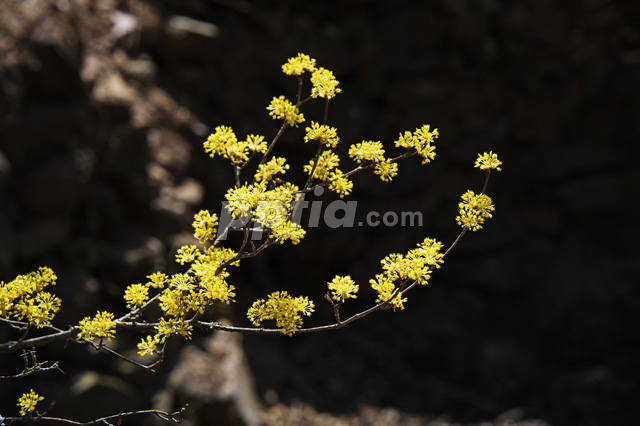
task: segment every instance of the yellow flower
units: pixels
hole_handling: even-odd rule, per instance
[[[160,342],[157,336],[146,336],[146,338],[143,338],[141,342],[137,344],[138,354],[142,356],[149,355],[153,355],[155,352],[157,346]]]
[[[90,341],[97,337],[101,339],[105,337],[110,341],[115,335],[116,322],[113,320],[114,314],[106,311],[100,312],[100,310],[92,320],[90,317],[85,317],[76,328],[81,329],[81,330],[77,338],[87,340],[85,341]]]
[[[235,287],[226,283],[222,274],[215,274],[215,268],[207,268],[207,270],[203,269],[200,270],[199,277],[200,293],[205,298],[211,301],[215,301],[218,300],[228,304],[233,300]]]
[[[435,157],[435,146],[433,146],[434,141],[439,137],[438,129],[430,130],[430,125],[424,125],[421,127],[416,129],[413,133],[406,131],[400,134],[399,138],[395,142],[396,147],[401,147],[409,149],[414,149],[423,159],[422,165],[432,161]]]
[[[153,274],[146,277],[151,281],[147,282],[147,286],[149,286],[155,288],[163,288],[165,283],[166,283],[168,278],[166,274],[160,272],[156,272]]]
[[[193,289],[194,287],[193,281],[193,277],[185,273],[172,274],[170,286],[171,288],[181,292],[187,292]]]
[[[340,303],[344,302],[348,298],[357,298],[357,293],[360,287],[352,280],[350,276],[335,276],[332,281],[328,283],[328,288],[332,293],[332,297],[335,301]]]
[[[377,274],[375,279],[370,280],[371,287],[379,294],[375,303],[380,303],[390,299],[396,290],[396,287],[391,278],[385,274]],[[404,304],[407,300],[407,297],[403,298],[399,291],[388,304],[390,306],[394,308],[404,309]]]
[[[274,239],[276,243],[283,244],[287,240],[291,240],[292,244],[295,245],[299,243],[304,236],[306,232],[300,225],[289,221],[283,221],[283,222],[275,226],[270,229],[270,236]]]
[[[8,283],[0,282],[0,317],[7,319],[12,316],[20,320],[26,317],[28,322],[40,328],[46,325],[50,325],[56,313],[60,310],[61,300],[48,292],[42,290],[49,285],[55,285],[56,276],[51,268],[45,267],[40,267],[37,272],[32,272],[26,275],[18,275],[15,279]]]
[[[234,219],[241,217],[249,213],[256,208],[259,202],[264,198],[265,186],[261,183],[256,183],[252,185],[246,184],[238,188],[232,188],[228,190],[225,196],[228,202],[225,207]]]
[[[476,159],[474,167],[481,168],[479,169],[485,170],[494,169],[498,171],[501,171],[500,165],[502,165],[502,162],[498,160],[498,156],[491,151],[488,153],[486,152],[482,154],[479,154],[477,159]]]
[[[329,178],[330,180],[329,189],[335,192],[342,198],[347,195],[352,191],[353,187],[353,182],[349,180],[347,176],[345,176],[341,170],[337,169],[331,173]]]
[[[247,145],[249,144],[245,141],[239,141],[231,128],[226,126],[219,126],[215,128],[215,133],[211,134],[204,143],[205,152],[209,153],[212,158],[216,155],[222,156],[235,162],[239,162],[246,161],[248,158]]]
[[[178,334],[182,335],[185,339],[190,340],[191,338],[193,327],[190,323],[187,323],[182,320],[180,320],[173,323],[173,328],[175,333]]]
[[[261,153],[265,153],[267,149],[268,145],[263,136],[259,135],[254,135],[252,134],[247,136],[246,146],[249,151]]]
[[[193,262],[200,253],[199,249],[194,245],[185,245],[178,249],[176,256],[176,262],[182,265]]]
[[[414,147],[415,145],[415,140],[413,134],[409,131],[405,131],[404,134],[400,133],[399,139],[394,142],[397,148],[398,147],[403,147],[409,149]]]
[[[186,314],[186,308],[185,301],[181,290],[167,289],[158,298],[160,307],[165,314],[171,317],[178,318],[185,314]]]
[[[374,173],[380,176],[380,179],[385,182],[391,181],[393,177],[397,175],[398,169],[398,165],[396,162],[392,162],[391,159],[385,159],[376,163],[374,169]]]
[[[443,248],[443,244],[435,239],[429,238],[425,238],[423,242],[418,245],[418,248],[413,250],[407,254],[416,256],[415,255],[419,256],[423,259],[424,263],[435,268],[439,268],[444,261],[442,259],[444,256],[441,250]]]
[[[332,72],[322,67],[312,72],[311,81],[313,85],[312,92],[312,97],[315,98],[320,97],[330,99],[334,97],[337,93],[341,93],[341,89],[337,87],[339,83],[335,78]]]
[[[271,117],[276,120],[283,119],[291,126],[296,127],[300,123],[304,121],[304,115],[300,113],[299,109],[283,96],[277,98],[273,98],[270,104],[267,108]]]
[[[39,396],[32,388],[29,393],[24,393],[18,400],[18,407],[20,407],[20,414],[23,416],[27,415],[27,413],[30,413],[35,410],[36,404],[40,401],[45,397]]]
[[[166,340],[166,338],[175,333],[175,329],[173,326],[173,322],[167,322],[165,318],[160,318],[157,325],[155,326],[156,332],[156,337],[155,335],[156,340],[160,343],[164,343]]]
[[[288,170],[290,166],[286,162],[286,158],[280,157],[274,157],[266,163],[260,165],[257,170],[255,174],[256,182],[267,182],[271,180],[277,174],[284,174]]]
[[[330,150],[324,150],[318,159],[318,164],[314,171],[313,178],[325,181],[330,179],[332,171],[339,166],[340,158],[334,153]],[[309,174],[313,168],[314,164],[314,160],[310,160],[309,164],[303,167],[304,172]]]
[[[216,214],[210,214],[208,210],[202,210],[195,215],[194,216],[194,220],[192,225],[194,229],[194,236],[199,242],[203,244],[208,240],[213,241],[215,238],[217,232],[216,228],[218,224],[218,218]]]
[[[357,162],[370,161],[376,162],[384,160],[384,155],[385,151],[381,142],[377,141],[362,141],[361,143],[355,144],[350,146],[349,152],[349,156]]]
[[[415,148],[418,154],[423,157],[422,164],[426,164],[435,158],[436,155],[435,150],[435,146],[432,145],[437,137],[438,138],[439,134],[437,128],[430,132],[430,125],[423,125],[421,128],[417,129],[414,133]]]
[[[302,324],[302,316],[310,316],[314,311],[314,303],[306,297],[292,297],[285,291],[280,292],[275,292],[269,295],[267,301],[262,299],[255,301],[248,311],[247,316],[256,327],[259,327],[262,321],[275,319],[277,327],[280,328],[283,334],[292,335]]]
[[[192,269],[199,280],[202,280],[204,276],[213,274],[221,263],[235,257],[237,253],[231,249],[210,246],[202,252],[196,261],[192,265]],[[223,269],[219,275],[224,275],[225,273]],[[234,266],[238,266],[238,263],[230,263]]]
[[[289,213],[288,206],[279,200],[271,200],[267,201],[263,201],[259,203],[254,214],[255,220],[262,226],[266,228],[275,228],[289,221]]]
[[[316,60],[311,58],[307,55],[298,53],[297,57],[293,57],[288,59],[286,64],[282,65],[282,70],[285,74],[290,75],[294,75],[298,76],[302,74],[307,71],[315,71],[315,64]]]
[[[316,122],[312,121],[311,126],[306,128],[306,134],[304,138],[305,143],[311,140],[317,140],[321,143],[334,148],[336,147],[339,141],[339,137],[337,135],[337,130],[335,127],[331,127],[327,125],[321,125]]]
[[[124,298],[127,302],[126,305],[129,309],[133,310],[143,305],[147,302],[149,297],[148,292],[149,287],[145,285],[141,284],[130,284],[125,291]]]
[[[491,197],[484,194],[475,194],[473,191],[469,190],[464,194],[462,196],[462,202],[459,203],[459,214],[456,218],[457,224],[464,228],[474,231],[481,229],[486,218],[491,218],[492,216],[491,212],[495,210]]]

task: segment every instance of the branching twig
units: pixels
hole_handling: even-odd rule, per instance
[[[16,375],[0,376],[0,379],[8,379],[21,378],[39,372],[54,370],[55,369],[63,373],[64,372],[60,367],[57,361],[52,364],[47,366],[48,361],[42,362],[37,362],[36,351],[35,349],[31,349],[27,351],[25,349],[21,355],[24,360],[24,366],[23,371]]]
[[[44,415],[29,416],[23,417],[7,417],[2,419],[9,424],[13,422],[21,422],[42,421],[55,422],[73,425],[83,426],[98,425],[113,425],[112,421],[117,421],[116,424],[120,424],[123,418],[132,416],[153,414],[164,420],[179,424],[183,419],[182,417],[188,406],[188,403],[177,412],[169,413],[158,410],[144,410],[127,412],[103,417],[93,420],[85,422],[80,422],[67,419],[52,417],[48,417]]]

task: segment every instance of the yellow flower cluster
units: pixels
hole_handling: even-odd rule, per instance
[[[297,244],[305,233],[301,226],[291,222],[292,209],[299,196],[299,188],[291,183],[286,182],[270,190],[266,189],[265,180],[251,185],[246,184],[240,187],[230,189],[225,196],[228,202],[225,206],[234,219],[241,217],[255,220],[261,225],[268,229],[271,237],[280,244],[287,240],[291,240],[293,244]],[[276,162],[273,167],[283,167]]]
[[[282,66],[282,70],[285,74],[299,76],[308,71],[312,72],[316,70],[315,64],[316,60],[311,58],[307,55],[298,53],[297,57],[289,58],[287,62]]]
[[[149,288],[147,285],[139,284],[130,284],[125,291],[124,298],[126,302],[126,305],[129,309],[134,310],[143,305],[148,301],[149,297],[148,292]]]
[[[286,162],[286,158],[280,157],[275,157],[263,164],[261,164],[255,174],[255,179],[257,183],[263,182],[267,182],[273,179],[274,176],[278,174],[284,174],[288,170],[290,166]]]
[[[161,277],[163,283],[168,283],[168,288],[163,291],[158,298],[159,306],[164,314],[156,327],[156,334],[152,336],[146,336],[138,344],[138,354],[143,355],[149,355],[154,353],[158,344],[163,344],[170,335],[178,334],[187,339],[191,338],[193,326],[186,320],[197,313],[202,314],[207,306],[216,301],[230,303],[235,295],[233,286],[226,283],[225,279],[229,274],[224,267],[218,271],[222,262],[232,259],[236,254],[232,249],[209,247],[202,251],[194,246],[185,246],[182,254],[177,255],[177,262],[186,260],[184,254],[189,251],[192,264],[191,272],[174,274],[169,278]],[[157,278],[156,274],[149,276],[152,280],[149,284],[153,283]]]
[[[165,288],[158,297],[159,306],[163,314],[155,328],[155,335],[145,336],[138,344],[138,354],[143,355],[150,355],[155,353],[158,345],[164,344],[168,336],[178,334],[187,339],[191,338],[193,326],[189,321],[194,315],[204,313],[205,308],[217,300],[227,304],[233,301],[235,286],[227,284],[226,279],[229,275],[226,269],[226,264],[237,256],[236,252],[230,249],[211,246],[200,248],[194,245],[184,245],[176,252],[176,262],[183,265],[190,264],[190,269],[185,273],[178,273],[171,276],[158,272],[148,276],[149,280],[146,285],[136,284],[129,286],[125,292],[126,304],[133,310],[148,301],[148,288]],[[202,244],[214,240],[218,221],[217,216],[204,210],[194,215],[193,227],[195,236]],[[230,265],[237,266],[239,262],[231,262]]]
[[[378,292],[377,304],[389,299],[395,294],[397,295],[388,303],[394,308],[404,309],[404,302],[408,299],[402,297],[400,290],[410,281],[416,281],[422,285],[426,285],[434,268],[439,268],[443,262],[441,250],[444,245],[434,239],[426,238],[422,243],[418,244],[417,248],[411,250],[405,255],[393,253],[385,257],[381,262],[383,270],[383,274],[377,274],[375,278],[370,280],[371,287]]]
[[[393,177],[397,175],[398,167],[397,163],[388,158],[384,158],[385,151],[382,144],[378,141],[363,141],[360,143],[351,145],[349,152],[349,156],[357,162],[361,164],[365,162],[370,161],[374,163],[374,173],[380,176],[382,181],[391,181]]]
[[[202,245],[207,241],[214,241],[216,235],[218,223],[218,218],[216,214],[212,214],[207,210],[202,210],[194,216],[193,229],[194,227],[194,236]]]
[[[178,249],[176,256],[176,262],[182,265],[193,262],[196,258],[196,256],[200,253],[198,248],[194,245],[185,245]]]
[[[430,125],[424,125],[420,128],[417,128],[414,132],[404,131],[395,142],[396,147],[402,147],[409,150],[414,149],[423,159],[422,164],[425,164],[431,161],[435,158],[435,146],[433,146],[434,140],[439,137],[438,129],[430,130]]]
[[[286,221],[278,226],[270,229],[270,237],[273,238],[276,243],[282,244],[289,239],[293,245],[297,245],[301,240],[305,236],[306,232],[300,225],[289,221]]]
[[[488,153],[486,152],[482,154],[479,154],[476,160],[474,167],[484,170],[494,169],[498,171],[501,171],[500,165],[502,165],[502,162],[498,160],[498,156],[491,151]]]
[[[339,83],[335,78],[331,71],[321,67],[316,70],[312,73],[311,80],[312,85],[313,85],[311,94],[313,98],[322,97],[320,98],[332,99],[337,93],[341,93],[341,89],[337,87]]]
[[[91,341],[95,338],[102,339],[106,337],[109,342],[115,335],[116,324],[114,320],[114,314],[106,311],[99,311],[93,319],[89,317],[84,318],[76,328],[81,330],[77,337],[79,339],[83,339],[87,341]]]
[[[262,183],[255,183],[251,185],[247,184],[242,186],[229,189],[226,194],[225,197],[228,203],[225,207],[234,219],[237,219],[251,213],[250,212],[256,209],[259,202],[264,200],[264,194],[266,191],[266,185]]]
[[[26,318],[27,322],[40,328],[46,325],[50,325],[56,313],[60,310],[61,301],[51,293],[44,291],[44,288],[50,285],[55,285],[57,277],[51,268],[45,267],[40,267],[37,271],[24,275],[19,275],[13,280],[7,283],[0,282],[0,318],[4,318],[8,319],[12,316],[19,320]]]
[[[474,231],[481,229],[486,218],[492,218],[492,213],[495,209],[491,198],[484,193],[476,194],[472,190],[468,190],[462,196],[462,202],[459,203],[459,214],[456,218],[457,224],[464,228]]]
[[[153,355],[156,349],[159,342],[155,336],[146,336],[142,341],[137,344],[138,354],[142,356],[149,355]]]
[[[387,158],[383,160],[376,163],[374,169],[374,173],[380,176],[380,178],[383,182],[387,182],[391,181],[393,177],[397,175],[398,169],[398,163],[394,162]]]
[[[163,288],[165,284],[168,280],[168,278],[166,274],[159,272],[155,272],[155,273],[148,276],[146,277],[151,281],[147,282],[147,286],[155,288]]]
[[[313,172],[313,178],[318,179],[326,183],[328,183],[329,189],[339,194],[341,198],[348,194],[352,191],[353,185],[352,181],[338,168],[340,160],[338,156],[330,150],[323,151],[318,159],[318,163]],[[310,174],[314,167],[315,163],[313,159],[302,168],[306,173]]]
[[[257,135],[249,135],[245,141],[239,141],[233,130],[227,126],[218,126],[212,134],[208,136],[207,140],[203,143],[205,151],[213,158],[218,155],[228,159],[235,163],[243,163],[247,161],[252,153],[262,153],[266,152],[267,146],[263,136]]]
[[[20,409],[20,415],[24,416],[31,412],[35,410],[36,404],[45,398],[41,396],[40,397],[32,388],[29,393],[24,393],[18,400],[17,404]]]
[[[357,298],[357,293],[360,287],[352,280],[350,276],[335,276],[332,281],[328,282],[328,289],[332,292],[332,296],[333,300],[339,303],[343,303],[346,299],[351,298]]]
[[[299,111],[298,107],[292,104],[293,103],[283,96],[279,96],[278,98],[274,97],[267,109],[272,118],[277,120],[284,119],[290,126],[295,127],[300,123],[304,121],[304,115]]]
[[[304,138],[305,143],[311,140],[317,140],[321,143],[330,147],[335,148],[339,142],[339,138],[337,135],[337,130],[335,127],[331,127],[327,125],[320,125],[319,123],[312,121],[310,127],[305,128],[306,134]]]
[[[383,160],[385,151],[382,144],[378,141],[362,141],[361,143],[355,144],[350,146],[349,152],[349,156],[357,162],[369,161],[376,162]]]
[[[314,311],[314,303],[306,297],[292,297],[285,291],[271,293],[266,301],[262,299],[255,301],[248,311],[247,315],[250,320],[255,326],[259,327],[264,320],[276,320],[277,327],[281,329],[283,334],[292,335],[301,327],[303,319],[302,316],[310,316]]]
[[[328,181],[331,177],[331,173],[339,167],[340,160],[339,156],[334,153],[330,150],[324,150],[318,159],[318,163],[314,171],[314,165],[315,163],[313,159],[308,164],[303,167],[303,171],[309,174],[313,170],[313,178],[323,181]]]
[[[335,169],[330,176],[330,180],[329,189],[338,194],[342,198],[347,195],[352,191],[353,187],[353,183],[340,169]]]

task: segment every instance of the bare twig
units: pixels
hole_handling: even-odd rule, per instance
[[[41,362],[37,362],[36,349],[31,349],[27,351],[23,350],[21,356],[24,360],[24,366],[23,371],[16,375],[0,376],[0,379],[6,379],[21,378],[39,372],[48,371],[56,369],[63,373],[64,372],[60,367],[57,361],[50,365],[46,365],[49,361]]]
[[[3,419],[8,424],[15,422],[25,422],[42,421],[55,422],[73,425],[83,426],[98,425],[112,425],[111,421],[117,421],[116,424],[120,424],[123,418],[139,415],[155,415],[164,420],[179,424],[183,419],[183,415],[189,405],[187,404],[178,411],[171,413],[158,410],[144,410],[127,412],[103,417],[93,420],[85,422],[80,422],[67,419],[53,417],[49,417],[42,415],[19,417],[7,417]]]

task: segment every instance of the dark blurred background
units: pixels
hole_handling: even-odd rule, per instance
[[[459,231],[454,219],[461,193],[481,188],[484,174],[472,167],[478,152],[494,150],[504,163],[502,173],[493,174],[488,189],[497,209],[483,230],[467,235],[427,286],[413,290],[403,312],[383,311],[337,332],[302,336],[198,335],[187,345],[176,339],[155,376],[83,346],[56,344],[39,351],[40,360],[59,360],[67,375],[49,371],[22,381],[0,381],[0,414],[16,416],[15,398],[30,387],[57,404],[50,414],[85,419],[116,411],[154,407],[170,409],[191,401],[190,424],[211,424],[210,415],[221,424],[255,424],[258,404],[267,424],[443,424],[634,425],[640,422],[639,254],[637,213],[640,98],[640,9],[635,1],[459,0],[433,1],[286,1],[0,0],[0,280],[6,281],[46,264],[60,276],[54,291],[64,302],[55,322],[62,329],[101,308],[124,314],[123,289],[154,271],[178,272],[172,259],[178,246],[192,242],[190,223],[199,208],[217,212],[234,175],[228,162],[206,156],[201,144],[216,125],[231,125],[241,139],[250,132],[272,137],[280,126],[264,110],[274,95],[295,96],[296,82],[279,70],[288,57],[304,52],[335,73],[343,92],[330,103],[329,124],[338,128],[343,151],[360,140],[381,140],[392,154],[398,133],[429,123],[440,130],[436,161],[423,167],[415,158],[401,162],[399,176],[388,184],[371,175],[357,175],[350,199],[358,201],[358,220],[371,211],[421,211],[423,227],[311,228],[300,246],[277,246],[243,264],[230,278],[238,293],[237,302],[214,313],[237,325],[248,326],[245,313],[252,301],[278,289],[311,296],[318,308],[306,325],[331,323],[331,309],[323,300],[326,282],[336,274],[349,274],[361,285],[360,298],[344,306],[344,315],[367,308],[375,297],[367,281],[380,271],[379,260],[391,252],[406,252],[427,236],[450,244]],[[289,157],[294,179],[316,148],[302,143],[305,124],[286,133],[275,154]],[[23,368],[19,354],[2,355],[0,375],[14,374]],[[132,357],[139,336],[123,334],[114,347]],[[303,108],[307,120],[321,120],[322,105]],[[2,327],[1,341],[16,337],[16,331]]]

